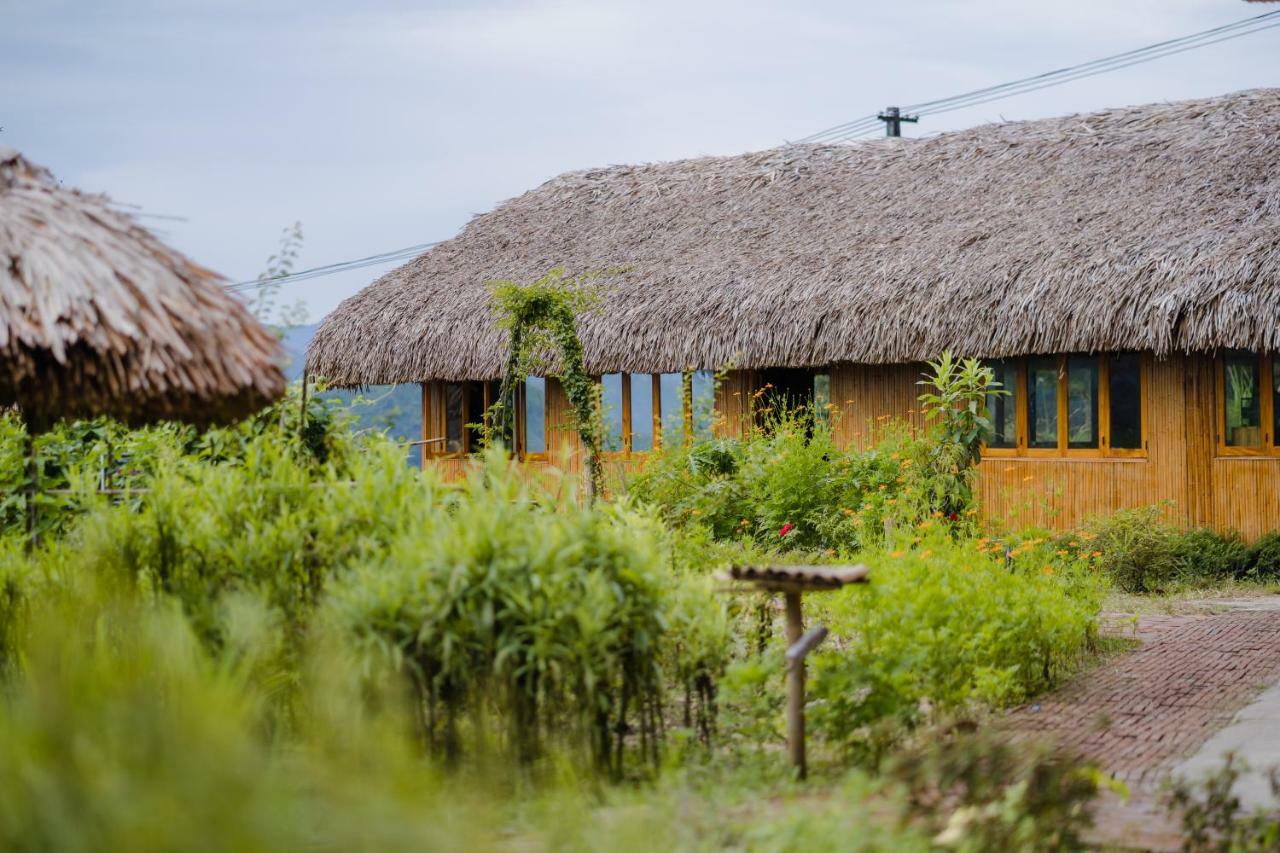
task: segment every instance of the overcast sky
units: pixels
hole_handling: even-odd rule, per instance
[[[718,0],[443,0],[438,2],[213,0],[0,0],[0,140],[53,169],[64,182],[186,221],[145,220],[174,245],[235,281],[256,277],[284,226],[300,219],[306,236],[300,267],[316,266],[452,236],[474,215],[567,169],[768,148],[891,104],[928,100],[1137,47],[1278,8],[1232,0],[1132,0],[895,2]],[[920,135],[992,121],[1029,118],[1280,85],[1280,28],[1102,76],[953,113],[908,128],[905,135]],[[294,284],[316,319],[382,272],[375,268]]]

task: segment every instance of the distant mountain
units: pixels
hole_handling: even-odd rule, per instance
[[[421,388],[416,384],[371,386],[359,391],[328,391],[322,397],[340,400],[350,405],[358,418],[360,427],[381,430],[398,441],[415,441],[421,439]],[[319,324],[290,327],[285,333],[282,344],[288,358],[285,372],[288,379],[293,381],[301,377],[306,350]],[[414,446],[407,451],[410,464],[419,465],[421,458],[421,446]]]

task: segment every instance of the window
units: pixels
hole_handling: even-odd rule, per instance
[[[440,382],[428,383],[423,386],[423,430],[421,443],[427,456],[454,456],[478,452],[483,448],[485,433],[484,425],[491,405],[496,401],[500,386],[498,382],[468,381],[464,382]],[[510,435],[505,442],[510,447]]]
[[[601,377],[600,399],[604,452],[624,455],[648,452],[666,442],[710,439],[713,419],[715,387],[714,376],[709,370],[687,373],[643,374],[609,373]]]
[[[623,374],[614,373],[603,376],[601,382],[601,415],[603,431],[603,452],[622,452],[624,448],[624,407]]]
[[[631,374],[630,379],[629,411],[630,445],[630,452],[646,452],[653,449],[655,428],[655,400],[654,393],[655,387],[654,376],[647,374]]]
[[[685,434],[685,375],[681,373],[666,373],[658,376],[659,392],[659,416],[660,430],[659,441],[668,441],[675,438],[682,441]]]
[[[539,455],[547,453],[546,426],[546,378],[529,376],[524,383],[524,399],[521,435],[522,442],[521,451],[524,455]]]
[[[464,452],[464,442],[465,406],[464,385],[460,383],[445,383],[443,390],[444,430],[444,452],[451,454],[456,454]]]
[[[1145,456],[1144,360],[1137,352],[1098,355],[1039,356],[990,362],[994,379],[1008,395],[989,394],[987,405],[993,433],[983,453],[988,456],[1060,457],[1065,456]]]
[[[692,438],[695,443],[712,440],[713,434],[715,383],[713,371],[703,370],[693,372],[690,384]]]
[[[1275,358],[1242,351],[1230,351],[1221,356],[1217,372],[1217,383],[1219,403],[1218,424],[1218,451],[1224,455],[1255,455],[1280,453],[1276,440],[1277,430],[1280,425],[1280,413],[1277,409],[1277,399],[1280,395],[1280,373]]]
[[[1018,371],[1016,362],[1008,359],[991,363],[993,379],[1005,393],[1001,394],[987,394],[987,407],[993,434],[988,446],[995,449],[1013,449],[1017,447],[1018,431],[1017,427]]]
[[[1107,356],[1108,380],[1109,448],[1113,451],[1139,451],[1143,448],[1142,431],[1141,358],[1137,353],[1118,353]]]
[[[1066,360],[1067,447],[1077,449],[1095,449],[1099,447],[1098,402],[1099,386],[1099,360],[1095,357],[1069,356]]]
[[[1059,444],[1058,425],[1059,366],[1057,358],[1038,357],[1029,360],[1027,371],[1028,431],[1027,447],[1037,449],[1057,449]]]

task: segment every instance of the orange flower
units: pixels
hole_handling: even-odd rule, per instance
[[[905,552],[901,550],[896,550],[890,553],[890,557],[895,559],[904,556]]]
[[[1042,573],[1047,576],[1052,576],[1054,573],[1053,569],[1049,565],[1045,565],[1042,569]]]
[[[923,558],[926,558],[931,556],[933,552],[929,549],[926,549],[921,552],[920,556]]]

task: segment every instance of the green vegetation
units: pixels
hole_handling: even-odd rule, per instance
[[[1075,761],[962,733],[990,713],[1049,689],[1097,647],[1096,617],[1112,566],[1141,562],[1100,530],[1062,539],[1029,532],[997,542],[979,535],[971,470],[989,374],[944,360],[924,404],[939,411],[926,434],[886,424],[879,444],[864,451],[837,448],[825,419],[775,407],[745,439],[666,449],[633,483],[628,497],[585,502],[574,481],[526,478],[497,447],[459,484],[405,466],[402,450],[377,433],[356,431],[340,405],[312,396],[303,431],[297,395],[239,426],[200,433],[173,425],[131,432],[111,423],[65,425],[38,439],[39,542],[27,553],[23,426],[11,415],[0,418],[0,461],[11,488],[0,516],[0,845],[15,849],[249,849],[594,848],[773,849],[1072,849],[1084,828],[1097,777]],[[716,576],[730,562],[781,559],[791,561],[860,560],[872,567],[873,584],[807,598],[808,617],[832,633],[811,659],[810,746],[815,777],[805,786],[791,778],[782,758],[782,640],[777,609],[762,594],[726,594]],[[1210,545],[1187,542],[1170,565],[1203,562]],[[1247,575],[1263,558],[1243,565],[1228,542],[1215,560]]]
[[[1167,593],[1188,589],[1209,588],[1243,580],[1269,582],[1280,580],[1280,534],[1270,532],[1249,546],[1234,532],[1224,534],[1206,529],[1181,530],[1167,521],[1159,505],[1116,512],[1111,516],[1093,521],[1082,530],[1068,537],[1064,545],[1074,551],[1093,550],[1100,569],[1125,593]]]

